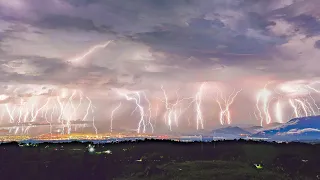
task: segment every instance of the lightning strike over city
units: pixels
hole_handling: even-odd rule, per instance
[[[22,94],[17,94],[14,96],[10,96],[3,94],[1,96],[1,101],[11,98],[11,102],[5,102],[1,104],[2,118],[2,128],[17,135],[25,135],[32,134],[32,129],[38,126],[48,130],[48,132],[42,132],[51,134],[54,132],[61,134],[71,134],[73,129],[80,128],[84,128],[90,126],[94,127],[93,112],[89,110],[93,108],[91,100],[87,96],[87,102],[82,101],[83,93],[77,90],[69,90],[63,89],[60,91],[52,91],[46,94],[34,94],[33,96],[29,97]],[[74,103],[78,103],[78,107],[74,107]],[[80,109],[84,110],[88,111],[80,111]]]

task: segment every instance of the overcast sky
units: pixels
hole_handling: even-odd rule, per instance
[[[162,85],[170,102],[175,103],[177,93],[180,98],[193,97],[180,103],[176,113],[190,104],[190,108],[180,115],[178,122],[171,121],[172,131],[193,130],[200,128],[211,129],[221,124],[219,105],[215,98],[219,88],[227,98],[234,91],[240,91],[230,108],[231,124],[260,124],[260,119],[254,115],[257,94],[268,82],[272,81],[270,87],[277,87],[287,82],[297,84],[314,82],[320,74],[319,68],[320,46],[320,2],[315,0],[158,0],[5,0],[0,0],[0,78],[1,88],[0,93],[11,98],[3,98],[1,105],[3,113],[1,123],[10,123],[7,107],[11,113],[16,105],[15,116],[11,121],[17,122],[20,99],[28,101],[34,96],[38,99],[36,107],[41,107],[49,96],[58,96],[56,92],[66,91],[68,98],[75,92],[74,101],[83,93],[83,103],[89,104],[88,97],[95,108],[90,108],[90,118],[94,115],[98,131],[110,131],[110,116],[113,109],[120,106],[114,113],[112,128],[127,129],[137,129],[140,118],[141,108],[131,113],[135,108],[135,101],[126,99],[123,95],[127,93],[132,97],[138,97],[134,93],[139,90],[144,113],[149,114],[149,100],[152,117],[150,121],[156,130],[168,130],[170,125],[166,118],[165,96],[161,88]],[[292,109],[282,113],[282,121],[288,121],[292,114]],[[275,122],[280,119],[274,113],[270,103],[271,122]],[[98,46],[88,56],[78,59],[97,44]],[[202,93],[198,93],[203,82],[208,82],[203,85]],[[148,125],[149,115],[145,115],[145,121]],[[202,113],[197,113],[197,102],[200,109]],[[81,111],[86,111],[86,106],[81,107]],[[146,124],[147,132],[152,128]],[[283,90],[284,95],[290,91]],[[23,114],[29,110],[21,110]]]

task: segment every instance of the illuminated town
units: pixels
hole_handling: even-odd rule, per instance
[[[31,139],[37,141],[58,141],[69,140],[84,141],[82,140],[89,141],[102,140],[106,140],[110,139],[111,140],[132,139],[178,139],[178,137],[170,136],[162,135],[164,136],[157,136],[149,134],[136,134],[130,133],[132,134],[126,133],[127,134],[121,133],[113,133],[97,134],[93,134],[87,133],[89,134],[81,133],[75,133],[73,134],[67,134],[63,135],[59,134],[44,134],[37,136],[34,137],[26,135],[20,135],[22,136],[16,135],[6,135],[0,136],[0,142],[20,141],[27,140]]]
[[[148,139],[169,139],[175,141],[189,142],[194,141],[210,141],[214,140],[225,139],[224,137],[206,136],[199,135],[185,136],[161,135],[147,134],[125,133],[106,133],[102,134],[82,133],[73,133],[71,134],[43,134],[38,136],[18,135],[8,135],[0,136],[0,142],[7,142],[18,141],[16,142],[22,141],[29,140],[45,142],[51,141],[103,141],[110,142],[127,140]],[[255,139],[253,138],[249,138],[247,134],[239,134],[239,137],[250,139]],[[261,139],[263,138],[258,138]]]

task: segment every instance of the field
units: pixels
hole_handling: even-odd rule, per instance
[[[299,143],[272,143],[248,141],[241,140],[235,141],[219,141],[208,143],[186,143],[169,141],[151,140],[146,141],[126,142],[111,144],[102,144],[94,146],[94,151],[89,152],[87,144],[73,142],[68,144],[39,144],[37,147],[29,146],[20,147],[17,143],[1,144],[0,149],[0,169],[1,179],[99,179],[111,180],[112,179],[122,180],[127,179],[163,180],[176,179],[182,180],[195,179],[199,180],[212,179],[237,179],[241,180],[254,179],[320,179],[320,168],[318,168],[320,161],[319,151],[320,145],[315,145]],[[255,164],[261,167],[257,168]]]

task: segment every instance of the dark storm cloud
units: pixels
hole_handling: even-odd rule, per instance
[[[164,52],[168,57],[159,64],[183,66],[184,67],[203,67],[217,64],[209,58],[218,58],[221,64],[232,65],[244,63],[248,64],[258,59],[263,60],[270,61],[270,54],[277,53],[275,47],[284,44],[288,42],[288,37],[284,36],[277,36],[270,32],[270,27],[275,26],[277,19],[284,19],[291,23],[295,23],[296,28],[304,28],[305,24],[299,22],[299,18],[293,16],[300,3],[280,2],[275,0],[267,1],[260,0],[258,1],[247,0],[235,1],[173,1],[141,0],[132,2],[130,1],[102,1],[97,0],[93,1],[83,0],[79,1],[69,0],[68,3],[73,6],[80,9],[92,7],[99,5],[96,12],[101,12],[105,20],[93,15],[89,14],[94,22],[99,22],[125,35],[131,40],[145,44],[151,47],[150,52]],[[309,32],[317,31],[317,28],[313,28],[307,31]],[[83,12],[74,13],[83,16]],[[310,24],[315,23],[310,20]]]
[[[76,7],[86,6],[92,4],[94,4],[100,1],[101,0],[66,0],[64,1]]]
[[[320,33],[320,22],[317,18],[310,15],[309,15],[301,14],[303,15],[296,16],[288,19],[289,22],[294,23],[297,28],[298,31],[301,31],[308,36],[312,36],[319,35]]]
[[[185,58],[192,57],[201,58],[203,64],[210,63],[215,64],[207,58],[217,57],[220,58],[229,57],[225,59],[230,62],[230,58],[237,54],[242,55],[261,55],[263,58],[272,47],[286,42],[284,38],[271,36],[267,27],[275,25],[275,22],[268,20],[266,16],[257,12],[251,12],[249,7],[254,7],[257,11],[257,4],[261,8],[266,6],[267,2],[261,1],[254,3],[248,3],[248,1],[241,1],[241,3],[226,1],[203,2],[189,1],[136,1],[133,3],[126,1],[78,1],[67,1],[72,5],[82,7],[100,3],[105,5],[106,9],[110,10],[105,19],[114,17],[114,19],[110,19],[110,26],[119,26],[118,22],[122,22],[134,26],[130,20],[146,28],[146,29],[133,28],[126,31],[132,40],[143,43],[151,47],[153,51],[158,51],[170,54],[177,54]],[[219,12],[213,13],[215,18],[208,20],[203,17],[208,13],[212,13],[212,10],[224,8],[243,13],[245,18],[235,21],[236,30],[232,29],[222,21],[223,15]],[[184,16],[189,18],[185,20],[188,25],[183,24],[182,22],[178,23],[177,19],[183,19]],[[147,25],[148,19],[154,20]],[[238,8],[248,9],[245,12]],[[195,12],[201,8],[201,13]],[[178,9],[185,10],[179,13]],[[248,28],[253,31],[248,33]],[[118,15],[113,17],[112,13]],[[247,56],[246,60],[251,60]]]
[[[272,24],[272,22],[270,22],[257,12],[250,11],[249,9],[253,7],[259,3],[240,3],[237,1],[208,1],[182,0],[174,1],[166,0],[162,1],[152,0],[127,1],[123,0],[115,1],[102,1],[97,0],[93,1],[83,0],[80,1],[70,0],[67,2],[76,7],[81,6],[88,7],[91,5],[98,5],[105,10],[104,15],[106,20],[104,23],[111,25],[119,26],[119,23],[127,23],[133,27],[135,23],[147,27],[146,23],[153,26],[166,23],[175,25],[177,23],[181,24],[186,20],[193,18],[201,19],[208,13],[213,13],[217,18],[217,22],[220,23],[218,18],[221,18],[221,11],[225,10],[239,11],[246,13],[246,20],[238,22],[238,26],[244,26],[248,28],[260,28],[260,29]],[[248,8],[249,10],[243,11],[244,7]],[[95,17],[96,21],[99,17]]]
[[[92,20],[85,19],[77,17],[73,17],[62,15],[49,15],[39,20],[41,21],[35,22],[36,26],[41,28],[56,29],[71,29],[69,28],[75,29],[89,31],[97,31],[103,33],[115,33],[110,29],[112,28],[103,25],[101,26],[96,26]]]
[[[154,0],[150,1],[144,0],[132,1],[118,0],[120,1],[102,0],[96,0],[90,1],[86,0],[74,1],[76,0],[60,1],[64,3],[67,3],[73,7],[69,12],[63,11],[59,13],[60,9],[56,14],[55,12],[47,13],[42,10],[42,6],[47,8],[48,4],[40,2],[35,4],[39,0],[33,0],[33,7],[39,16],[41,25],[44,21],[46,25],[52,27],[55,23],[59,27],[68,26],[81,27],[82,29],[86,27],[92,29],[94,24],[95,28],[112,28],[123,33],[128,33],[140,31],[145,31],[145,28],[149,28],[159,23],[167,22],[180,21],[180,17],[185,16],[184,12],[181,16],[179,11],[188,7],[192,9],[191,5],[195,5],[197,4],[193,1],[184,0],[186,1],[156,1]],[[40,22],[37,22],[33,25],[36,25]],[[75,20],[75,22],[71,21]]]
[[[37,19],[20,18],[38,28],[59,30],[64,29],[75,29],[89,31],[96,31],[102,34],[109,33],[125,36],[130,40],[144,44],[150,47],[150,52],[161,52],[166,54],[167,58],[162,59],[162,64],[189,67],[200,67],[213,65],[218,62],[209,59],[214,58],[219,59],[219,63],[229,65],[233,64],[248,63],[256,61],[257,57],[261,60],[270,60],[270,55],[276,52],[276,47],[288,42],[288,37],[282,36],[277,36],[270,32],[270,28],[276,25],[275,19],[283,19],[293,23],[298,27],[310,26],[314,23],[314,19],[301,16],[293,17],[295,10],[299,7],[295,3],[291,4],[274,0],[266,1],[257,0],[259,1],[246,0],[234,1],[230,0],[226,1],[219,0],[213,1],[180,0],[176,1],[166,0],[162,1],[154,0],[144,0],[132,1],[120,0],[116,1],[106,0],[79,0],[56,1],[61,2],[59,6],[50,3],[37,0],[31,0],[33,13],[37,15]],[[318,31],[317,27],[309,29],[307,33]],[[70,5],[66,8],[60,8],[66,4]],[[50,10],[50,6],[55,10]]]
[[[251,37],[248,35],[236,32],[226,27],[221,21],[217,20],[192,19],[188,27],[183,27],[171,25],[163,25],[152,32],[140,33],[135,34],[132,39],[136,41],[142,42],[152,47],[153,50],[160,51],[172,54],[180,54],[181,56],[188,57],[192,56],[194,57],[201,58],[208,62],[207,58],[214,57],[220,57],[222,58],[226,56],[231,57],[229,54],[249,55],[263,55],[268,49],[277,44],[283,43],[282,38],[272,37],[268,37],[268,39],[261,39],[258,37]],[[269,25],[265,24],[263,25],[258,25],[257,28],[265,28]]]
[[[164,10],[162,9],[170,10],[174,9],[176,6],[187,5],[197,5],[196,1],[192,0],[176,0],[178,1],[166,0],[159,1],[157,0],[139,0],[133,1],[119,0],[115,1],[111,0],[67,0],[64,2],[67,2],[74,6],[86,6],[94,4],[108,5],[109,7],[116,8],[115,10],[119,10],[130,9],[134,10],[136,7],[140,7],[140,8],[135,10],[135,12],[137,12],[141,9],[147,9],[154,10],[152,9]]]
[[[267,30],[265,29],[269,26],[275,25],[275,22],[269,20],[265,17],[256,12],[249,12],[247,15],[248,18],[247,21],[249,25],[246,27],[254,28],[252,29],[256,29]],[[240,23],[241,25],[241,22]]]
[[[5,69],[1,71],[2,76],[0,78],[2,82],[7,82],[14,81],[25,84],[31,83],[34,84],[44,84],[49,83],[58,85],[65,84],[70,84],[76,83],[81,80],[88,78],[88,75],[93,74],[98,72],[98,75],[95,75],[96,78],[100,79],[106,76],[116,76],[115,72],[106,68],[92,65],[85,67],[75,67],[59,59],[41,57],[37,56],[14,56],[16,57],[10,57],[16,60],[11,64],[15,65],[13,69],[18,68],[26,64],[31,67],[35,69],[29,74],[24,73],[20,74],[14,71],[13,72],[7,71]],[[98,82],[97,80],[93,81],[89,81],[91,85]],[[8,60],[4,62],[12,62]],[[85,85],[89,85],[88,83],[84,83]],[[5,67],[10,70],[10,67]],[[116,84],[113,81],[112,84]]]
[[[319,40],[315,42],[314,47],[318,49],[320,49],[320,40]]]

